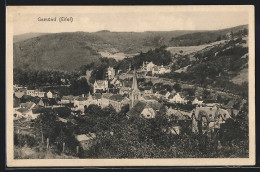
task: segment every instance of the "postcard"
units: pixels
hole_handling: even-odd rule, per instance
[[[7,6],[6,61],[6,77],[7,81],[6,98],[6,136],[7,167],[76,167],[89,166],[93,167],[112,166],[242,166],[255,164],[255,26],[254,5],[190,5],[184,6],[169,5],[165,6]]]

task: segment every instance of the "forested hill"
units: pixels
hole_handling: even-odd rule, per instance
[[[159,32],[120,32],[100,31],[98,32],[90,33],[84,32],[62,33],[50,34],[38,36],[14,43],[14,67],[21,68],[48,69],[63,70],[72,71],[79,68],[80,66],[88,64],[92,62],[98,62],[101,56],[99,52],[107,52],[114,53],[118,52],[127,53],[138,53],[141,51],[147,51],[152,48],[158,47],[168,42],[171,37],[194,32],[196,31],[181,31]],[[13,39],[17,41],[17,38]]]
[[[216,41],[220,41],[221,40],[226,39],[230,36],[232,36],[232,34],[241,30],[248,29],[248,25],[240,25],[242,26],[238,26],[226,29],[214,31],[199,32],[187,34],[176,37],[172,37],[172,38],[169,42],[168,46],[193,46],[211,43]]]
[[[14,43],[23,41],[29,39],[36,37],[40,37],[39,36],[50,34],[48,33],[39,33],[29,32],[31,33],[27,33],[18,35],[14,35],[13,40]]]
[[[240,29],[246,28],[248,26],[239,26],[231,28],[217,31],[160,31],[156,32],[152,31],[142,32],[111,32],[106,30],[92,33],[83,32],[44,34],[43,35],[35,33],[26,34],[22,36],[14,36],[14,67],[17,68],[48,69],[57,70],[71,71],[79,69],[81,65],[86,65],[94,62],[99,64],[100,52],[117,53],[133,54],[141,52],[146,52],[152,49],[165,45],[166,47],[175,45],[180,46],[178,45],[190,46],[188,45],[198,44],[198,38],[200,43],[207,43],[216,41],[216,39],[224,39],[223,35],[234,32]],[[209,33],[216,35],[216,36],[209,35]],[[203,39],[207,38],[206,41]]]

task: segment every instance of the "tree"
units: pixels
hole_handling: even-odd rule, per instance
[[[44,114],[40,114],[35,120],[34,126],[36,134],[38,140],[44,141],[48,138],[50,139],[50,143],[53,143],[58,135],[58,133],[57,131],[59,130],[60,124],[56,121],[57,117],[52,113],[42,113]]]

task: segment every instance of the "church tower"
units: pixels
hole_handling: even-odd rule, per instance
[[[134,105],[136,101],[140,99],[141,93],[139,89],[138,90],[137,77],[136,71],[134,68],[133,79],[131,93],[131,109]]]

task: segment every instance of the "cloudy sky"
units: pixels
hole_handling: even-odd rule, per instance
[[[162,7],[156,6],[108,6],[104,7],[64,7],[60,8],[54,7],[27,7],[15,9],[8,9],[8,12],[13,13],[13,33],[16,35],[31,32],[55,33],[60,32],[73,32],[78,31],[93,32],[101,30],[142,32],[145,31],[160,31],[183,30],[216,30],[250,23],[248,22],[248,9],[246,8],[236,6],[228,7],[217,6],[213,7],[205,6],[196,7],[196,8],[189,6],[166,6]],[[58,21],[59,17],[73,17],[73,23],[65,22],[61,23]],[[57,22],[42,22],[38,21],[39,16],[41,18],[56,18]]]

